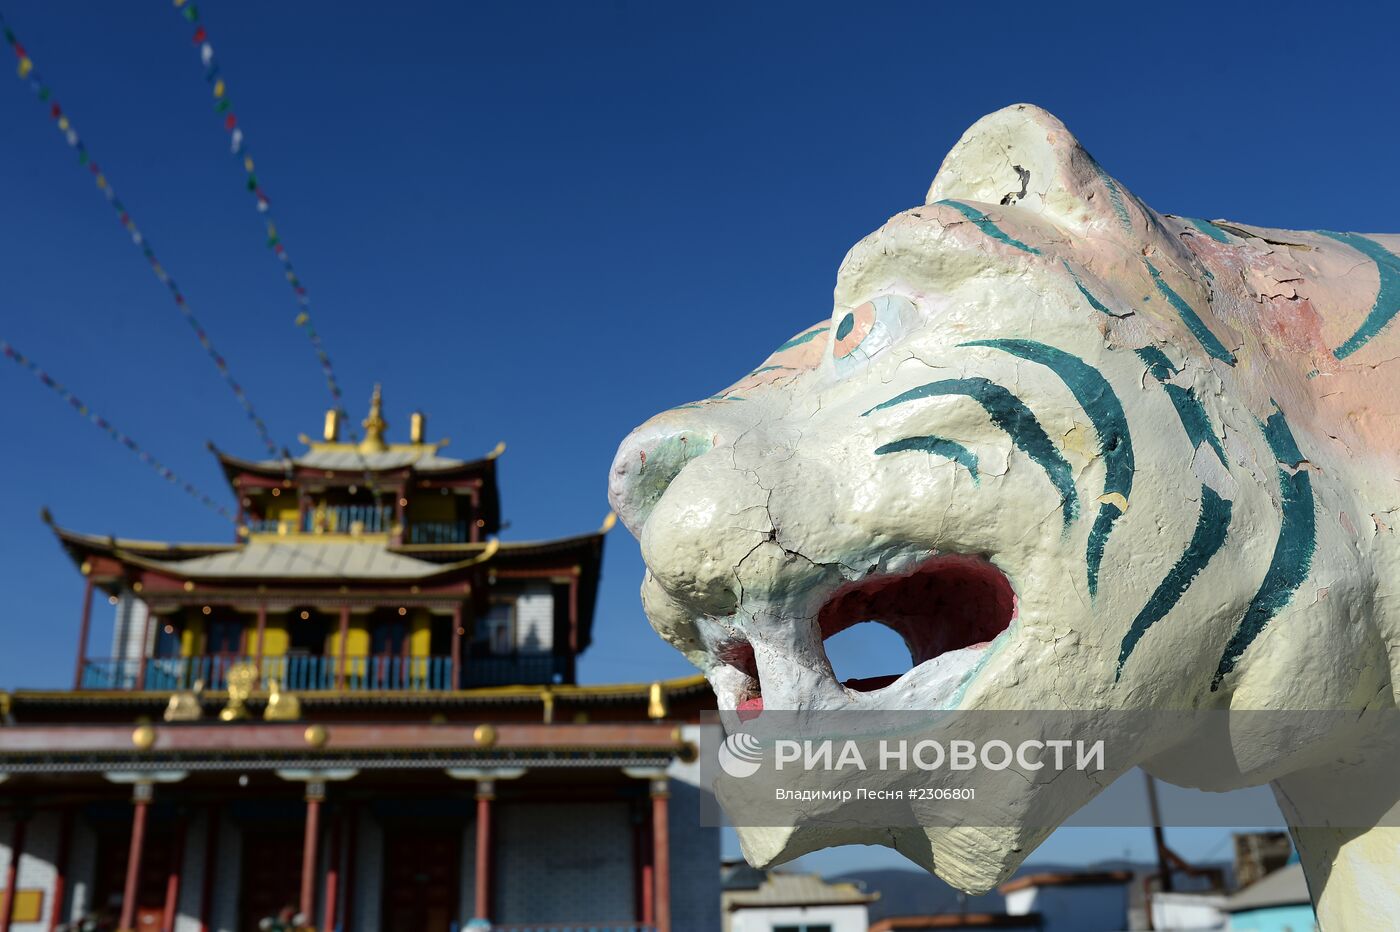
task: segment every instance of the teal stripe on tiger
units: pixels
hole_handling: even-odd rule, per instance
[[[1161,383],[1176,411],[1194,451],[1203,442],[1208,444],[1218,457],[1221,465],[1228,465],[1225,450],[1204,406],[1192,389],[1173,384],[1169,380],[1179,372],[1162,351],[1155,346],[1147,346],[1134,351],[1148,366],[1149,373]]]
[[[1196,218],[1183,218],[1199,231],[1217,242],[1228,244],[1230,240],[1223,230],[1209,221]]]
[[[1025,243],[1011,237],[1002,230],[985,214],[979,210],[959,201],[953,200],[941,200],[935,203],[952,207],[961,213],[984,233],[991,238],[1033,255],[1040,255],[1040,250]]]
[[[1156,267],[1144,260],[1146,266],[1158,291],[1165,297],[1200,344],[1211,356],[1233,366],[1237,363],[1235,357],[1220,341],[1196,313],[1189,303],[1168,285]]]
[[[1095,310],[1109,317],[1120,318],[1132,316],[1132,311],[1125,314],[1117,314],[1104,305],[1095,295],[1091,293],[1066,260],[1061,262],[1073,280],[1076,287],[1081,294]]]
[[[1185,550],[1159,584],[1126,633],[1121,644],[1115,679],[1121,676],[1122,669],[1140,640],[1150,627],[1167,615],[1182,597],[1195,579],[1224,544],[1232,515],[1232,502],[1221,497],[1207,486],[1201,486],[1201,508],[1193,535]]]
[[[1400,312],[1400,257],[1386,249],[1370,238],[1358,234],[1318,231],[1323,235],[1348,245],[1367,256],[1375,263],[1379,277],[1378,292],[1375,303],[1357,331],[1333,352],[1338,359],[1344,359],[1359,350],[1380,333]]]
[[[1217,690],[1223,678],[1233,670],[1238,660],[1269,623],[1291,600],[1310,572],[1316,545],[1315,501],[1308,470],[1299,468],[1304,459],[1288,426],[1283,411],[1277,410],[1261,426],[1266,440],[1279,464],[1278,477],[1280,486],[1282,521],[1273,556],[1265,577],[1223,653],[1211,685],[1211,691]],[[1283,466],[1296,470],[1291,475]]]
[[[1095,171],[1108,191],[1111,204],[1125,230],[1131,231],[1132,227],[1131,220],[1121,191],[1117,183],[1097,161],[1090,157],[1090,161]]]
[[[882,445],[875,450],[876,455],[883,455],[902,452],[919,451],[944,457],[961,465],[968,471],[975,484],[980,484],[980,476],[978,470],[978,461],[976,455],[962,445],[942,437],[927,435],[907,438]]]
[[[790,349],[808,342],[829,329],[829,325],[822,325],[807,331],[789,340],[778,347],[773,353],[775,354]]]
[[[1095,368],[1073,354],[1040,342],[1021,339],[992,339],[967,342],[961,345],[993,348],[1048,368],[1064,383],[1089,418],[1097,436],[1099,449],[1105,465],[1104,496],[1118,494],[1127,502],[1131,494],[1135,464],[1130,431],[1121,402],[1106,378]],[[1114,502],[1102,502],[1088,540],[1086,558],[1088,586],[1091,597],[1096,595],[1100,568],[1107,540],[1114,523],[1124,512]]]
[[[1007,389],[980,376],[931,382],[906,391],[863,412],[862,416],[911,401],[940,396],[958,395],[970,397],[984,408],[996,426],[1007,433],[1014,445],[1041,467],[1060,494],[1063,522],[1066,528],[1078,515],[1079,504],[1070,465],[1062,456],[1027,406]]]

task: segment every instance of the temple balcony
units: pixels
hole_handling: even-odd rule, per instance
[[[169,691],[191,689],[198,681],[207,689],[226,689],[228,671],[237,663],[253,663],[260,668],[260,687],[267,690],[275,679],[287,691],[338,690],[352,692],[400,691],[444,691],[491,686],[556,684],[569,676],[569,658],[551,653],[521,653],[516,655],[461,657],[455,665],[451,656],[346,656],[296,655],[258,657],[233,654],[131,658],[85,658],[79,688],[89,690],[138,690]]]
[[[434,522],[417,522],[408,527],[408,542],[414,544],[440,544],[473,542],[477,539],[474,535],[474,523],[466,520]]]
[[[321,506],[313,510],[308,509],[298,515],[288,512],[281,518],[250,518],[246,522],[249,532],[256,534],[321,534],[344,535],[381,534],[393,533],[397,527],[395,510],[391,507],[365,504]]]

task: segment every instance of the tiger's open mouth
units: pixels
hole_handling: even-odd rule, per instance
[[[915,679],[942,673],[941,680],[969,676],[985,648],[1012,623],[1016,613],[1016,596],[1006,576],[985,557],[945,555],[930,559],[906,574],[873,576],[844,586],[832,593],[817,614],[822,642],[858,623],[882,624],[899,634],[910,652],[911,669],[870,677],[847,679],[840,684],[852,693],[875,693],[905,678]],[[735,706],[740,713],[755,713],[764,709],[764,687],[751,644],[743,639],[729,639],[718,649],[718,659],[745,675]]]

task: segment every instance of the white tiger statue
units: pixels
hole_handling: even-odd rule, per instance
[[[610,472],[610,498],[621,520],[639,538],[648,571],[641,592],[651,625],[708,676],[722,709],[1068,709],[1393,710],[1400,652],[1400,327],[1400,236],[1288,231],[1157,214],[1109,176],[1054,116],[1020,104],[978,120],[943,161],[924,204],[899,214],[852,248],[839,269],[831,318],[801,331],[727,391],[656,415],[625,439]],[[1291,825],[1323,929],[1392,928],[1400,911],[1398,742],[1359,715],[1354,726],[1220,736],[1147,729],[1133,737],[1132,764],[1173,783],[1218,791],[1270,782]],[[835,843],[887,844],[962,889],[982,892],[1007,877],[1050,828],[806,831],[800,826],[739,830],[747,858],[768,865]],[[839,683],[822,643],[851,623],[881,621],[904,636],[914,667],[899,677]],[[1368,825],[1330,826],[1329,807],[1339,795],[1367,801]],[[1053,782],[1027,805],[1073,810],[1087,799],[1056,800]]]

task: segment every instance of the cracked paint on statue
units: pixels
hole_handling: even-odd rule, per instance
[[[652,625],[710,678],[722,709],[1361,709],[1393,706],[1400,658],[1400,396],[1400,236],[1285,231],[1155,213],[1108,175],[1051,114],[1020,104],[979,120],[946,157],[923,204],[899,214],[851,249],[838,272],[832,314],[798,333],[727,391],[655,416],[624,441],[609,477],[614,509],[640,541],[648,570],[641,594]],[[1396,804],[1394,745],[1362,750],[1375,735],[1329,733],[1245,736],[1236,740],[1174,733],[1117,735],[1137,764],[1174,783],[1219,791],[1271,781],[1294,828],[1324,929],[1376,927],[1400,912],[1400,893],[1369,878],[1400,875],[1400,832],[1390,828],[1320,829],[1329,793],[1375,794],[1378,813]],[[739,830],[748,858],[770,864],[837,843],[887,844],[965,890],[986,890],[1010,874],[1049,829],[963,827],[829,833],[798,827]],[[823,642],[860,622],[885,623],[905,638],[912,668],[865,681],[837,681]],[[1070,814],[1094,793],[1062,784],[1026,786],[1025,810]]]

